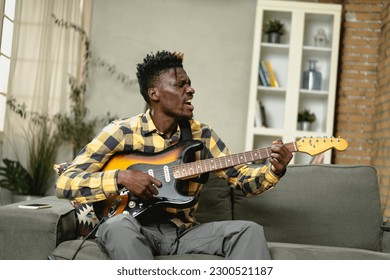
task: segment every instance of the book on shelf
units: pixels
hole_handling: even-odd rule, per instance
[[[270,83],[272,87],[279,87],[279,84],[276,78],[276,76],[271,65],[270,61],[268,60],[266,60],[266,66],[269,73],[270,79]]]
[[[265,62],[266,61],[262,61],[261,60],[260,65],[261,70],[264,74],[266,82],[266,86],[272,86],[270,78],[270,74],[267,68],[267,66]]]
[[[265,86],[270,86],[270,84],[268,84],[264,71],[261,65],[261,62],[259,65],[259,77],[260,85]]]
[[[257,101],[256,104],[255,121],[255,127],[267,127],[265,111],[265,109],[261,102],[262,101]]]
[[[279,84],[276,77],[275,73],[269,60],[265,60],[260,62],[259,71],[259,73],[261,80],[262,85],[274,87],[279,87]],[[261,78],[262,74],[265,77]]]
[[[263,106],[261,102],[259,103],[260,105],[260,111],[261,121],[261,125],[262,127],[266,127],[268,126],[267,123],[265,111],[265,107]]]
[[[256,106],[255,111],[255,127],[260,127],[262,122],[261,123],[261,119],[260,106],[259,101],[257,101],[255,105]]]

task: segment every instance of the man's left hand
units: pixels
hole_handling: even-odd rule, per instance
[[[272,142],[273,145],[271,147],[271,152],[269,160],[271,164],[271,169],[274,174],[279,177],[283,176],[285,174],[287,166],[293,157],[293,155],[291,151],[286,147],[280,139],[279,139]]]

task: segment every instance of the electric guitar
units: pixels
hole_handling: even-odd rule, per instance
[[[133,170],[138,170],[147,173],[162,182],[162,187],[158,189],[159,194],[150,200],[142,200],[133,196],[129,192],[108,198],[108,199],[94,203],[95,212],[100,219],[104,217],[108,218],[121,213],[133,215],[133,217],[140,218],[150,210],[156,207],[163,207],[186,208],[195,204],[197,200],[195,196],[186,196],[181,194],[179,190],[180,184],[205,173],[224,169],[241,164],[252,162],[270,157],[271,151],[271,147],[257,149],[250,151],[222,157],[206,159],[197,161],[187,162],[188,155],[200,150],[203,148],[203,143],[198,140],[187,140],[174,145],[163,151],[151,154],[147,153],[116,154],[109,160],[103,168],[103,170],[113,170],[117,169],[124,170],[128,169]],[[341,138],[328,137],[314,138],[304,138],[298,141],[284,144],[291,152],[302,152],[314,156],[328,150],[333,148],[340,151],[346,150],[348,146],[347,141]]]

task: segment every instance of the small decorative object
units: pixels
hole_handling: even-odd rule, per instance
[[[320,47],[325,47],[327,44],[327,39],[326,34],[324,29],[321,28],[317,30],[317,32],[314,37],[314,42],[315,46]]]
[[[303,74],[302,88],[310,90],[320,90],[321,88],[321,84],[322,74],[318,71],[316,69],[316,60],[309,60],[309,68],[306,72],[305,70]]]
[[[284,27],[284,23],[277,19],[271,19],[265,23],[263,27],[263,31],[267,34],[267,41],[271,43],[280,43],[280,36],[284,34],[285,30]]]
[[[312,128],[312,124],[315,122],[316,118],[315,114],[310,112],[310,110],[306,109],[298,113],[298,122],[299,126],[298,128],[299,130],[310,131]]]

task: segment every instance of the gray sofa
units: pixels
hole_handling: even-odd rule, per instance
[[[366,260],[377,259],[390,259],[390,225],[383,225],[376,170],[371,166],[311,165],[290,165],[286,174],[275,188],[259,196],[248,198],[244,197],[241,192],[227,187],[225,180],[211,176],[202,193],[197,217],[200,222],[220,220],[241,219],[252,220],[264,226],[272,258],[279,260],[295,259],[306,260],[314,259],[333,260],[345,259],[349,260],[362,259]],[[52,208],[36,210],[21,209],[16,205],[24,202],[0,207],[0,259],[48,259],[49,254],[58,259],[70,259],[81,242],[77,237],[78,233],[75,211],[67,200],[59,200],[54,197],[45,197],[35,201],[52,203]],[[108,259],[107,254],[98,247],[93,239],[89,239],[83,245],[75,259]],[[218,256],[200,255],[183,255],[179,256],[160,256],[156,259],[218,259]]]

